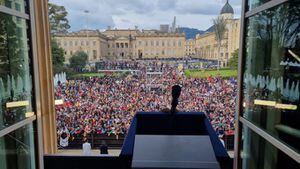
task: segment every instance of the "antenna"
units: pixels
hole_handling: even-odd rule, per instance
[[[88,28],[88,18],[89,10],[84,10],[84,12],[86,15],[86,26],[85,26],[87,30]]]

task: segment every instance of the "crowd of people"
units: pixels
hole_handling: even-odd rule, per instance
[[[225,79],[218,77],[196,78],[186,77],[182,71],[178,67],[166,64],[161,65],[153,64],[154,68],[158,66],[161,73],[148,75],[147,71],[147,65],[138,65],[139,72],[120,76],[112,75],[106,75],[102,77],[93,77],[74,80],[70,80],[65,83],[59,83],[55,89],[55,95],[56,99],[63,99],[65,104],[56,106],[57,133],[67,132],[70,136],[81,135],[87,136],[89,133],[110,135],[114,135],[118,138],[119,135],[127,135],[131,120],[137,111],[160,111],[170,107],[171,99],[171,87],[176,84],[182,85],[182,91],[177,109],[187,111],[198,111],[206,113],[213,127],[219,135],[228,134],[232,134],[234,128],[235,104],[237,84],[235,78]]]

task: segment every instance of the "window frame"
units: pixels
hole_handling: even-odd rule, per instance
[[[246,52],[244,47],[246,43],[245,44],[247,29],[246,24],[249,17],[253,16],[261,12],[285,3],[290,1],[288,0],[272,0],[250,10],[247,9],[249,0],[243,0],[242,3],[241,17],[240,32],[240,40],[239,44],[240,48],[239,52],[238,69],[238,91],[237,96],[236,117],[235,121],[236,127],[235,133],[234,148],[234,169],[242,168],[242,161],[240,156],[242,148],[242,129],[244,125],[249,128],[254,132],[265,139],[268,142],[280,150],[299,163],[300,163],[300,155],[294,150],[276,138],[257,126],[251,122],[242,117],[243,107],[243,76],[244,68],[245,70],[244,60],[246,56]]]

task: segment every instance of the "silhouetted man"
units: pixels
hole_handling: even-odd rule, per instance
[[[100,150],[100,154],[108,154],[108,146],[107,146],[105,141],[103,140],[101,143]]]

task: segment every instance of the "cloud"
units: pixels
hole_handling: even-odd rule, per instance
[[[160,0],[162,1],[157,1],[157,4],[156,2],[157,7],[161,10],[171,10],[175,8],[178,2],[178,0]]]
[[[174,16],[177,16],[177,20],[180,26],[193,27],[200,29],[205,29],[211,26],[211,20],[219,14],[222,7],[223,7],[225,0],[49,0],[56,4],[65,6],[69,14],[68,18],[70,22],[72,31],[84,28],[88,19],[88,27],[94,29],[106,29],[108,26],[120,28],[134,28],[135,25],[142,29],[149,29],[158,28],[160,24],[171,24]],[[241,6],[241,0],[229,0],[233,7],[236,15],[239,18]],[[90,10],[88,15],[83,12],[85,10]]]
[[[125,12],[130,12],[138,14],[144,14],[149,13],[155,9],[155,3],[151,2],[153,1],[141,0],[103,0],[103,2],[112,8],[116,10],[122,11]]]
[[[120,14],[120,12],[110,7],[105,4],[101,3],[100,4],[98,0],[87,0],[83,1],[75,0],[53,0],[50,2],[52,2],[56,4],[65,6],[65,7],[68,12],[68,17],[67,17],[69,21],[71,26],[71,30],[77,30],[85,28],[88,24],[88,28],[93,29],[103,29],[107,27],[108,26],[115,26],[115,24],[113,20],[112,15],[116,14]],[[84,10],[88,10],[89,12],[88,14],[84,13]]]
[[[218,15],[224,5],[224,1],[223,3],[222,0],[210,0],[206,2],[202,1],[201,3],[199,0],[185,0],[177,3],[175,10],[179,13],[186,14],[191,14],[210,15]],[[235,5],[232,5],[230,0],[230,3],[234,9],[234,11],[240,11],[239,9],[241,5],[240,2],[242,0],[231,0],[233,1]]]
[[[177,13],[188,14],[193,14],[210,15],[217,15],[222,7],[220,4],[207,4],[191,3],[187,3],[185,0],[185,2],[178,5],[176,9],[179,12]]]

